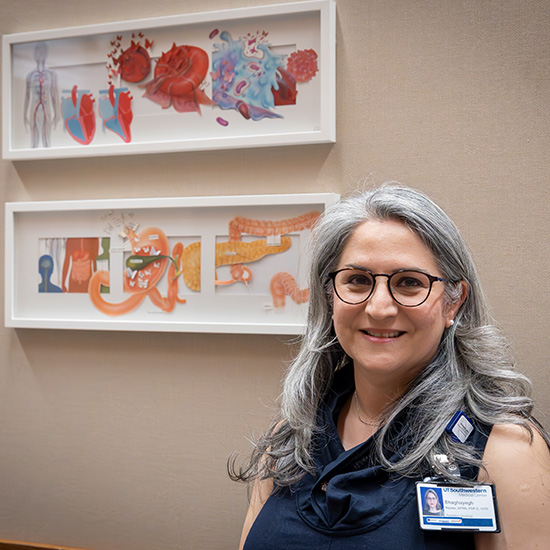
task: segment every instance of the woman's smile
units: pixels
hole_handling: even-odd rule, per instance
[[[386,331],[378,329],[363,329],[362,332],[367,336],[373,338],[377,340],[389,340],[396,339],[406,333],[402,331]]]

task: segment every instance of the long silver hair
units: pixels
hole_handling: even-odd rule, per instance
[[[255,448],[248,462],[238,469],[231,460],[228,468],[233,479],[248,480],[271,477],[277,486],[291,485],[312,469],[313,435],[323,427],[317,425],[318,409],[331,384],[334,372],[348,359],[336,338],[332,323],[332,283],[326,275],[337,269],[342,252],[354,230],[368,219],[397,220],[409,227],[432,252],[443,277],[451,281],[466,281],[469,287],[468,296],[456,315],[454,325],[444,331],[436,355],[389,412],[376,438],[376,460],[388,470],[407,476],[420,475],[428,470],[448,478],[452,475],[436,455],[444,454],[463,464],[482,467],[481,457],[469,446],[456,442],[445,434],[445,428],[456,411],[465,410],[482,424],[512,423],[524,426],[532,436],[531,424],[535,423],[548,443],[548,436],[532,418],[531,384],[525,376],[516,371],[509,344],[491,321],[486,302],[471,255],[457,228],[445,212],[421,192],[393,183],[351,195],[329,206],[313,231],[309,305],[307,327],[298,352],[285,377],[279,411],[265,433],[255,441]],[[389,462],[394,443],[390,436],[395,418],[406,409],[414,411],[408,433],[414,437],[406,453],[398,462]],[[460,299],[460,285],[446,283],[445,299],[450,302]]]

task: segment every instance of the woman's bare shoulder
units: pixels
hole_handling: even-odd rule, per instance
[[[476,536],[476,549],[481,550],[506,550],[510,548],[545,548],[550,538],[550,522],[548,521],[550,512],[550,452],[546,441],[533,425],[531,433],[523,427],[515,424],[501,424],[494,426],[489,437],[483,458],[485,469],[480,471],[479,481],[494,483],[500,516],[502,532],[498,534],[485,534]]]
[[[539,431],[533,425],[530,431],[522,426],[514,424],[498,424],[493,427],[488,440],[484,455],[484,460],[491,468],[499,470],[503,467],[516,466],[542,467],[543,471],[550,465],[550,453],[547,443]]]

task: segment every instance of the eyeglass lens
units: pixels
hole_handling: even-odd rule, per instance
[[[395,301],[406,306],[414,306],[419,305],[427,299],[431,289],[431,280],[426,274],[415,271],[403,271],[392,274],[388,279],[388,286],[391,294]],[[334,279],[335,290],[341,300],[350,304],[358,304],[367,300],[373,292],[375,284],[375,278],[368,272],[361,270],[346,269],[337,273]]]

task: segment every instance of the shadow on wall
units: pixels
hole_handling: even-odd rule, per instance
[[[157,196],[158,182],[163,184],[163,196],[167,194],[165,189],[170,188],[169,195],[196,196],[225,195],[228,189],[239,189],[239,194],[317,192],[324,190],[310,187],[316,181],[335,145],[331,144],[294,146],[286,146],[159,154],[151,155],[130,155],[122,159],[118,157],[76,158],[12,162],[20,179],[33,200],[52,200],[52,191],[60,189],[65,200],[82,198],[85,190],[87,199]],[[44,173],[56,174],[53,190],[51,182],[44,186]],[[151,181],[151,174],[155,174],[155,181]],[[103,173],[101,179],[96,176]],[[327,191],[334,191],[334,186]],[[74,180],[78,173],[78,181]],[[177,179],[169,181],[173,176]]]

